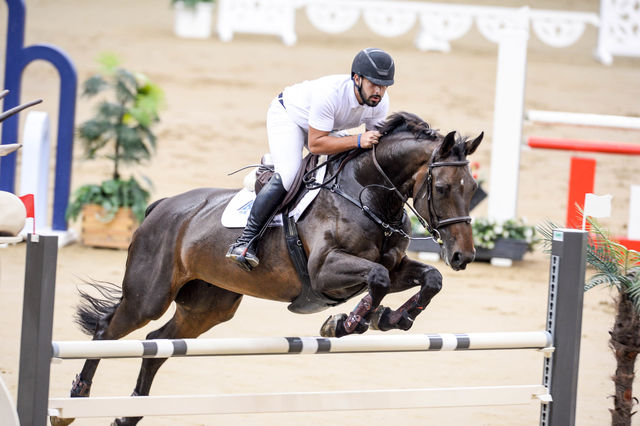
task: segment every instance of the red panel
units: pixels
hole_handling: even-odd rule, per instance
[[[626,238],[620,237],[615,237],[614,240],[619,243],[623,245],[628,249],[633,250],[640,251],[640,240],[631,240]]]
[[[593,193],[594,187],[596,163],[595,159],[572,157],[570,169],[568,198],[566,223],[568,228],[580,229],[582,225],[582,215],[576,204],[582,209],[584,208],[585,193]]]

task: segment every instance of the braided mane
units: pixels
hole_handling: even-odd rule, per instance
[[[407,131],[412,133],[416,139],[421,139],[436,140],[439,136],[437,130],[430,128],[429,124],[418,116],[414,114],[406,112],[399,112],[393,114],[387,118],[386,122],[379,127],[378,131],[383,135],[388,135],[398,132]]]

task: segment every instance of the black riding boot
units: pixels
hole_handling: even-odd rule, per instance
[[[258,193],[254,202],[245,228],[242,234],[229,249],[226,256],[243,268],[250,271],[259,264],[259,260],[256,254],[255,248],[258,235],[266,223],[283,200],[287,192],[283,186],[281,178],[279,174],[275,173],[265,186]]]

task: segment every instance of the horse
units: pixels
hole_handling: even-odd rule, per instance
[[[414,114],[402,112],[391,115],[379,129],[382,136],[374,150],[356,149],[349,156],[349,161],[328,162],[326,174],[334,181],[331,186],[325,184],[297,224],[300,239],[308,257],[308,271],[312,293],[328,303],[316,305],[308,311],[318,311],[329,305],[342,303],[362,293],[366,293],[351,313],[330,316],[320,329],[321,336],[337,337],[364,332],[369,328],[384,331],[394,329],[409,330],[418,315],[442,288],[442,274],[435,268],[407,257],[411,224],[404,207],[411,207],[441,245],[441,256],[453,270],[463,270],[475,257],[469,207],[477,185],[469,169],[467,157],[473,153],[482,141],[483,133],[474,139],[464,138],[453,131],[444,136]],[[102,295],[97,297],[81,292],[86,303],[78,308],[77,319],[82,328],[96,340],[118,339],[158,318],[175,302],[175,315],[165,325],[147,335],[147,339],[195,338],[215,326],[232,318],[244,295],[290,303],[302,293],[303,285],[288,254],[282,228],[268,227],[257,245],[261,263],[251,273],[224,259],[227,248],[238,236],[238,229],[226,229],[221,223],[222,212],[237,190],[213,188],[201,188],[154,202],[147,210],[147,215],[132,237],[121,288],[95,285]],[[100,359],[88,359],[72,384],[71,397],[87,397]],[[155,374],[166,359],[144,358],[133,395],[148,395]],[[387,293],[403,291],[418,286],[420,290],[395,311],[380,304]],[[135,425],[142,417],[115,419],[116,425]],[[52,424],[68,424],[74,419],[52,419]],[[406,204],[411,197],[414,207]]]

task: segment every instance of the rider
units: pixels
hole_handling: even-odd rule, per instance
[[[302,150],[305,145],[312,154],[334,154],[357,148],[370,148],[377,143],[381,133],[375,130],[377,125],[383,122],[388,112],[389,98],[385,89],[394,83],[394,61],[388,53],[378,48],[367,48],[357,53],[353,61],[350,76],[346,74],[326,76],[312,81],[306,81],[287,87],[271,102],[267,115],[267,130],[270,151],[276,173],[257,195],[242,235],[230,247],[226,256],[246,270],[251,270],[259,264],[255,246],[258,234],[284,198],[292,184],[302,161]],[[365,124],[365,131],[359,135],[341,136],[332,133],[361,126]]]

